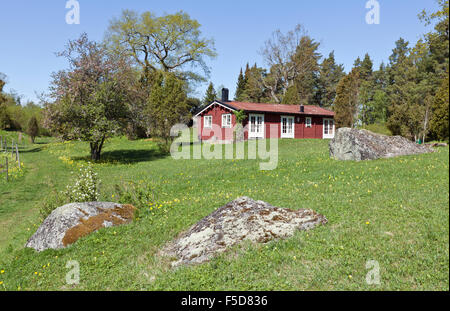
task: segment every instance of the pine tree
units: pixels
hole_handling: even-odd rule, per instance
[[[335,61],[334,51],[332,51],[327,58],[324,59],[320,65],[320,70],[318,82],[317,98],[317,102],[322,106],[330,109],[333,105],[334,100],[336,96],[336,88],[339,82],[345,74],[344,72],[344,68],[342,64],[338,65]]]
[[[235,100],[238,101],[242,101],[246,86],[246,80],[243,74],[242,68],[241,67],[240,73],[238,77],[238,80],[235,95]]]
[[[217,94],[214,88],[214,86],[212,82],[211,81],[206,91],[205,97],[204,97],[203,101],[203,105],[208,105],[212,103],[213,101],[217,99]]]

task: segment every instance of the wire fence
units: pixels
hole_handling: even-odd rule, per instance
[[[4,159],[0,161],[0,175],[5,174],[6,181],[9,181],[10,171],[13,166],[17,166],[20,171],[22,166],[20,159],[20,154],[18,144],[12,138],[9,144],[7,137],[0,136],[0,154]]]

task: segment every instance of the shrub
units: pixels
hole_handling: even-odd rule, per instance
[[[77,203],[98,201],[99,195],[98,188],[99,180],[96,172],[95,173],[91,164],[86,165],[88,166],[82,166],[80,169],[73,185],[68,185],[64,191],[55,191],[44,200],[39,206],[39,210],[40,216],[44,219],[50,215],[54,209],[69,203]]]
[[[70,202],[90,202],[97,201],[99,196],[98,189],[98,184],[99,182],[97,173],[95,173],[91,164],[90,163],[86,166],[82,166],[76,179],[74,185],[68,185],[66,189],[66,193],[68,198]]]

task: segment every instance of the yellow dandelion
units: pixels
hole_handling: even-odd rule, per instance
[[[6,271],[2,269],[0,272],[0,274],[6,273],[4,272]]]
[[[369,225],[371,223],[368,221],[367,220],[366,225]]]

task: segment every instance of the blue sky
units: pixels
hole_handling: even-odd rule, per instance
[[[66,0],[42,0],[36,1],[12,0],[0,0],[0,71],[8,76],[6,90],[14,90],[23,97],[23,101],[31,100],[37,101],[35,93],[47,92],[51,73],[65,68],[68,64],[62,59],[56,57],[54,53],[62,50],[69,39],[75,39],[83,32],[87,32],[91,40],[101,40],[111,18],[119,15],[122,9],[132,9],[140,12],[151,11],[158,15],[177,12],[182,9],[200,22],[203,35],[214,39],[218,57],[208,63],[211,68],[210,80],[217,86],[222,84],[230,89],[230,96],[234,94],[237,77],[240,69],[248,62],[265,66],[258,52],[264,43],[277,28],[284,32],[292,29],[300,22],[315,40],[321,42],[320,51],[325,57],[334,49],[337,62],[344,64],[347,72],[356,58],[368,52],[377,68],[382,61],[387,61],[396,40],[402,37],[414,44],[430,27],[425,27],[417,18],[418,13],[423,9],[434,12],[437,7],[434,0],[378,0],[380,4],[380,25],[368,25],[364,19],[368,11],[365,7],[367,0],[293,0],[257,0],[231,0],[227,1],[201,0],[145,0],[78,0],[80,4],[80,25],[68,25],[64,19],[69,9],[65,8]],[[207,84],[198,87],[196,96],[202,97]]]

